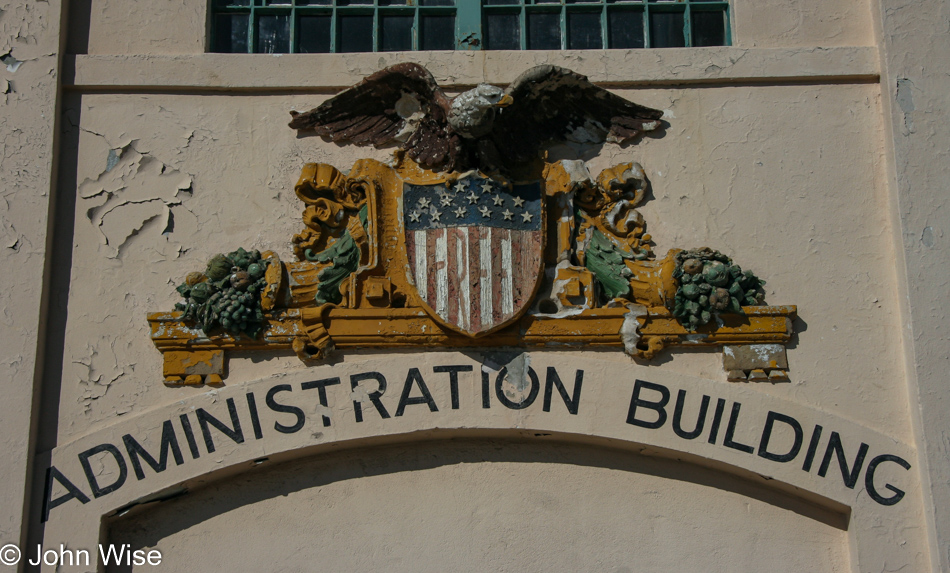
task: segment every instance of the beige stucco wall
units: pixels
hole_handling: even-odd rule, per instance
[[[950,398],[942,382],[948,346],[937,301],[945,297],[944,210],[940,186],[947,169],[935,149],[947,149],[945,83],[929,64],[948,57],[940,31],[920,35],[946,10],[934,1],[913,9],[862,2],[734,3],[732,48],[546,53],[448,53],[281,57],[204,54],[205,3],[190,0],[173,5],[89,0],[69,3],[70,36],[59,82],[59,4],[45,1],[3,8],[4,49],[23,64],[0,69],[8,90],[2,110],[6,199],[3,216],[3,360],[9,386],[1,420],[5,434],[0,542],[39,543],[84,547],[103,539],[163,550],[168,571],[295,567],[317,559],[338,569],[365,567],[405,570],[454,568],[554,570],[680,570],[939,571],[947,564],[945,413],[938,407]],[[234,356],[225,388],[165,388],[144,315],[173,307],[177,283],[217,252],[252,246],[292,260],[289,238],[302,227],[292,187],[304,162],[321,161],[346,169],[358,157],[386,158],[389,152],[336,147],[287,129],[288,109],[308,109],[378,68],[406,59],[422,62],[455,91],[485,80],[504,85],[532,64],[552,63],[576,69],[638,103],[666,110],[666,134],[625,149],[555,149],[551,157],[584,157],[594,173],[618,162],[640,161],[652,183],[652,197],[641,209],[661,256],[670,248],[713,246],[766,280],[769,304],[798,304],[797,334],[788,350],[791,384],[728,384],[717,351],[665,351],[649,364],[615,351],[531,351],[524,354],[534,365],[586,368],[585,409],[576,417],[564,411],[478,409],[478,375],[461,380],[472,406],[428,415],[424,406],[403,418],[355,423],[347,391],[334,397],[332,429],[308,420],[307,431],[286,436],[267,430],[262,438],[175,466],[83,505],[72,499],[39,523],[44,472],[51,462],[88,493],[76,453],[133,433],[154,450],[164,422],[203,407],[225,417],[224,402],[282,383],[388,367],[392,411],[405,370],[467,360],[474,366],[502,359],[480,353],[350,351],[323,368],[308,368],[290,353]],[[846,489],[834,463],[824,479],[793,464],[777,465],[715,445],[678,440],[667,427],[650,433],[623,422],[636,377],[743,404],[756,420],[771,409],[792,414],[806,427],[840,431],[850,456],[860,442],[909,460],[912,470],[884,469],[875,482],[895,484],[908,494],[895,506],[872,503],[862,485]],[[191,494],[138,508],[122,518],[107,517],[125,505],[184,484]],[[94,467],[102,484],[117,474],[101,456]],[[736,439],[755,444],[759,429],[749,426]],[[445,385],[431,384],[437,403],[447,403]],[[313,417],[323,412],[311,402],[295,402]],[[47,216],[51,187],[57,192],[53,219]]]
[[[834,525],[793,511],[751,484],[697,468],[687,472],[677,463],[603,448],[490,440],[458,440],[410,447],[375,448],[320,457],[256,472],[254,479],[211,486],[191,498],[172,501],[160,509],[109,523],[110,538],[139,547],[161,547],[169,558],[162,570],[296,570],[300,563],[320,563],[323,568],[342,571],[356,570],[459,571],[476,569],[496,571],[668,571],[673,563],[677,571],[741,570],[787,572],[848,570],[847,533]],[[234,549],[225,555],[208,555],[208,540]],[[230,526],[234,523],[255,523],[253,536]]]
[[[948,7],[942,3],[919,5],[896,1],[874,3],[875,14],[881,23],[877,30],[881,49],[881,87],[884,94],[889,174],[891,193],[890,213],[900,231],[895,240],[899,247],[896,258],[902,307],[905,370],[916,440],[921,452],[920,459],[927,512],[927,529],[932,532],[930,553],[933,570],[950,569],[950,515],[945,509],[950,503],[950,490],[947,486],[950,464],[945,416],[947,400],[946,367],[950,349],[950,340],[946,328],[947,312],[942,303],[947,289],[947,244],[948,213],[944,201],[948,167],[945,160],[950,131],[943,119],[950,108],[950,78],[938,70],[950,51],[950,41],[941,26],[948,19]]]
[[[0,432],[4,461],[0,466],[0,535],[5,541],[20,542],[25,539],[23,504],[29,495],[30,465],[36,445],[31,432],[38,422],[32,412],[38,393],[37,379],[42,368],[43,310],[42,287],[45,277],[48,231],[47,219],[56,167],[55,148],[60,38],[60,2],[0,2],[0,55],[4,56],[0,72],[0,132],[2,195],[0,201],[0,370],[4,395]],[[65,300],[57,300],[60,311],[65,305]]]

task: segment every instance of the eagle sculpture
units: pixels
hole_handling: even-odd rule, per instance
[[[544,145],[554,141],[572,141],[582,143],[625,143],[644,132],[652,131],[660,126],[661,111],[638,105],[593,84],[583,75],[552,65],[536,66],[523,73],[505,90],[484,83],[453,98],[447,97],[426,67],[413,63],[401,63],[379,71],[308,112],[290,111],[293,118],[289,125],[300,133],[311,131],[334,142],[381,147],[396,143],[417,163],[427,169],[448,172],[490,167],[508,169],[536,159]]]

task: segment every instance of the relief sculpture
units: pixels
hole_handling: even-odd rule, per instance
[[[291,128],[341,144],[398,146],[390,163],[360,158],[346,172],[327,164],[305,164],[294,191],[303,204],[302,229],[290,241],[296,261],[281,261],[275,253],[240,250],[215,256],[204,270],[189,273],[178,290],[185,299],[174,311],[149,315],[153,340],[164,356],[166,385],[220,383],[226,373],[225,351],[292,348],[303,361],[316,363],[344,348],[617,347],[640,359],[650,360],[663,348],[682,345],[722,347],[729,381],[788,381],[784,346],[791,337],[795,306],[765,306],[763,280],[711,248],[673,249],[658,260],[639,206],[649,190],[643,167],[631,161],[591,175],[580,160],[548,161],[545,146],[553,142],[626,143],[663,126],[660,111],[637,105],[590,83],[584,76],[556,66],[539,66],[526,71],[505,90],[484,84],[449,99],[424,67],[406,63],[384,69],[306,113],[292,112]]]

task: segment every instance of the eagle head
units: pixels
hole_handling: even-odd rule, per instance
[[[462,93],[452,100],[447,122],[453,130],[460,135],[467,138],[478,138],[488,134],[491,130],[495,115],[496,108],[505,107],[513,103],[513,99],[500,88],[486,84],[479,84],[476,88]]]

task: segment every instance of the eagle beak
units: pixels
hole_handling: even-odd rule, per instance
[[[514,99],[508,94],[503,94],[502,98],[493,106],[499,108],[503,108],[508,106],[514,103]]]

